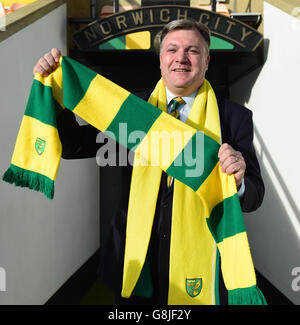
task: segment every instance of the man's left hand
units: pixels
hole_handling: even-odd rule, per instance
[[[220,165],[222,168],[222,172],[225,172],[230,175],[233,174],[235,177],[235,179],[238,190],[240,186],[245,173],[246,168],[246,164],[241,152],[234,150],[229,144],[225,143],[223,144],[222,144],[219,150],[218,155],[220,161]]]

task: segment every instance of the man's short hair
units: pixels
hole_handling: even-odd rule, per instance
[[[210,37],[211,33],[208,27],[205,25],[194,20],[190,19],[178,19],[180,20],[176,20],[172,21],[163,27],[161,31],[156,34],[154,41],[154,46],[157,53],[160,54],[161,52],[161,47],[164,39],[168,33],[174,30],[196,30],[201,34],[204,39],[207,46],[207,53],[209,53],[210,45],[211,42]]]

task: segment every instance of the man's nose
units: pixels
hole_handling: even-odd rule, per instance
[[[177,51],[176,61],[179,62],[186,62],[187,60],[187,52],[184,50],[181,50]]]

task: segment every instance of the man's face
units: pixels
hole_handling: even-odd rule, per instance
[[[203,82],[208,66],[210,57],[207,52],[205,40],[197,30],[173,30],[167,34],[163,40],[161,49],[160,60],[160,64],[161,74],[166,87],[174,94],[180,96],[189,95],[199,88]]]

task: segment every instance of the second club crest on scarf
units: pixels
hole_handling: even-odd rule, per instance
[[[186,289],[188,294],[192,297],[196,297],[201,292],[202,286],[202,278],[197,278],[195,279],[186,279]]]
[[[35,146],[36,152],[40,155],[42,155],[45,149],[46,143],[46,141],[42,139],[37,137],[36,139]]]

